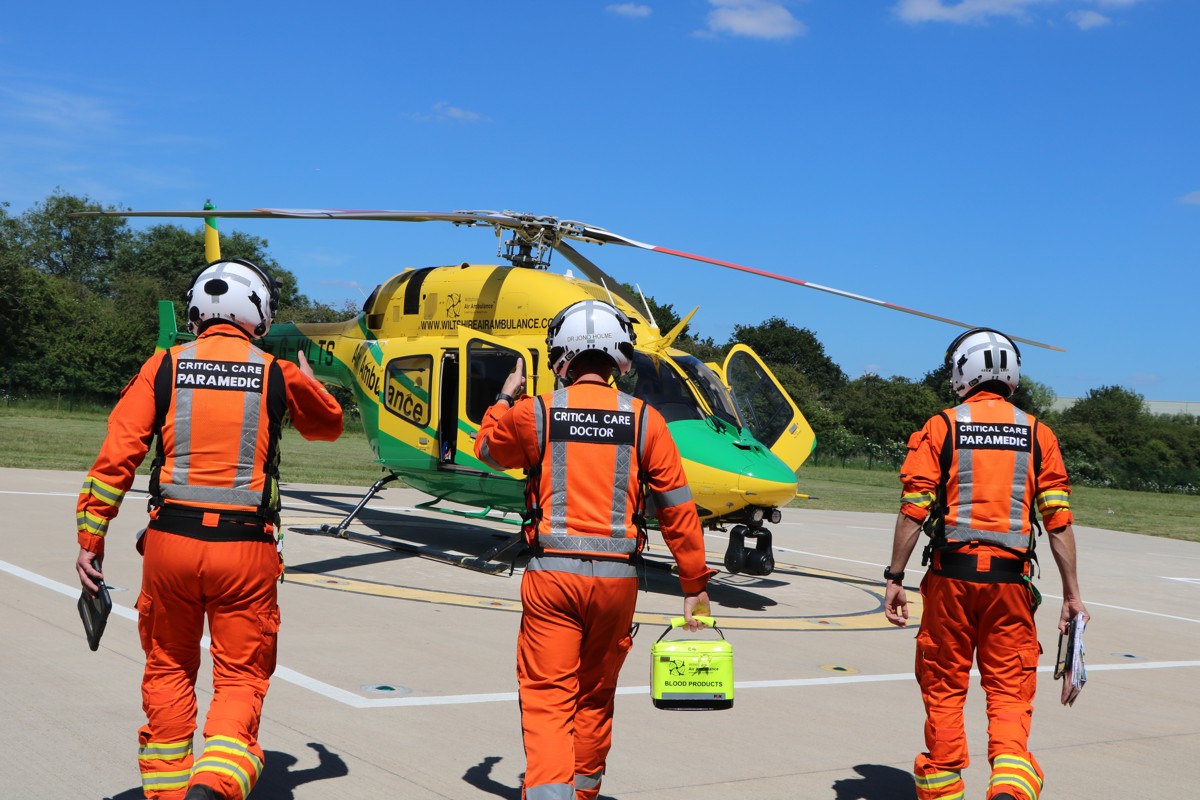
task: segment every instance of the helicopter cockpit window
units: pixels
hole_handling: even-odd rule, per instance
[[[428,426],[430,415],[429,390],[432,371],[432,356],[422,355],[394,359],[388,362],[386,373],[386,384],[383,394],[384,406],[392,413],[419,427]]]
[[[481,340],[473,340],[468,344],[467,353],[466,415],[469,420],[477,424],[481,422],[486,411],[500,391],[507,376],[513,369],[520,354],[516,351],[500,347]]]
[[[691,379],[717,417],[740,428],[741,425],[736,406],[730,393],[711,368],[694,356],[674,356],[673,359]]]
[[[659,411],[667,422],[683,420],[701,420],[707,417],[681,377],[677,374],[668,361],[662,360],[656,361],[642,352],[635,352],[632,365],[627,374],[617,380],[618,388],[648,403]]]

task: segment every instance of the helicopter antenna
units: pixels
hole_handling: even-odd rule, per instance
[[[642,291],[639,284],[635,284],[635,286],[641,299],[651,326],[657,329],[659,327],[653,316],[653,314],[643,292]]]
[[[602,277],[601,284],[607,293],[609,300],[609,304],[616,308],[617,308],[617,305],[610,290],[609,289],[606,281]]]

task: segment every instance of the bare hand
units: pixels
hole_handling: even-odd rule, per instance
[[[1058,627],[1059,633],[1066,634],[1070,622],[1077,615],[1083,613],[1085,624],[1090,621],[1090,614],[1081,600],[1075,599],[1064,599],[1060,616]]]
[[[906,627],[909,615],[906,594],[904,588],[899,583],[887,582],[884,604],[884,615],[890,623],[899,627]]]
[[[297,362],[301,372],[311,380],[316,380],[315,375],[307,359],[304,349],[299,349],[297,352]]]
[[[708,596],[706,590],[698,593],[685,595],[684,602],[684,613],[685,623],[684,628],[689,631],[696,631],[706,627],[705,623],[694,618],[698,616],[711,616]]]
[[[90,598],[94,598],[99,592],[98,582],[104,579],[100,567],[103,558],[81,547],[77,557],[77,572],[79,576],[81,587]]]
[[[501,390],[501,392],[514,398],[514,400],[524,394],[526,381],[525,380],[523,360],[519,356],[513,370],[506,378]]]

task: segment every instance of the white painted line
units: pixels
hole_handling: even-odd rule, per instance
[[[518,692],[415,697],[409,696],[394,698],[367,698],[308,676],[286,667],[278,666],[273,676],[347,706],[358,709],[442,705],[457,705],[496,702],[517,702]],[[735,689],[755,689],[788,688],[882,682],[913,681],[914,677],[910,672],[874,675],[849,675],[814,678],[734,682]],[[35,584],[72,598],[78,597],[79,588],[61,583],[0,560],[0,570]],[[1200,661],[1167,661],[1106,664],[1088,664],[1089,671],[1135,670],[1200,667]],[[645,695],[651,692],[650,686],[618,687],[617,695]],[[136,623],[137,611],[114,604],[113,613]],[[1038,672],[1053,672],[1053,666],[1038,667]],[[209,637],[204,637],[200,646],[207,647]],[[978,677],[978,670],[973,670],[971,674]]]

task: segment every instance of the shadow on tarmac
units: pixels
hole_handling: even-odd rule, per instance
[[[293,771],[291,768],[299,762],[298,758],[288,753],[276,751],[265,751],[265,762],[264,769],[250,796],[255,800],[295,800],[295,787],[315,781],[342,777],[349,774],[349,769],[339,755],[330,751],[322,744],[311,742],[307,745],[318,753],[319,764],[315,767]],[[103,800],[143,800],[143,790],[139,787],[121,792]]]
[[[835,800],[916,800],[916,792],[913,777],[909,772],[888,766],[872,764],[855,765],[854,770],[860,774],[862,778],[846,778],[835,781],[832,786]]]
[[[504,800],[521,800],[521,786],[511,787],[500,783],[491,778],[492,768],[501,761],[501,757],[485,757],[480,763],[468,769],[463,776],[464,782],[481,791]],[[615,800],[615,798],[601,794],[597,800]],[[523,781],[524,775],[522,774],[519,779]]]

